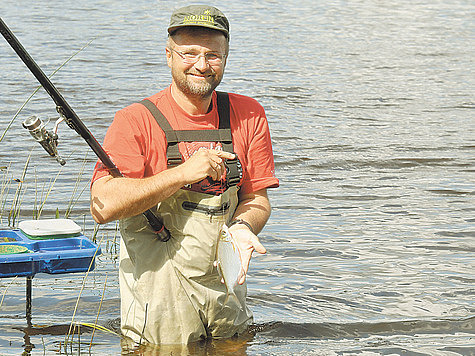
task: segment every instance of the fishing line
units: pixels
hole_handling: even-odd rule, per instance
[[[41,85],[40,84],[26,100],[17,111],[0,138],[0,142],[1,142],[8,131],[17,117],[27,104],[32,98],[39,90],[43,86]],[[86,44],[77,51],[74,53],[67,59],[54,71],[47,78],[51,78],[61,69],[71,60],[77,55],[90,45],[97,37],[95,37],[92,39]]]

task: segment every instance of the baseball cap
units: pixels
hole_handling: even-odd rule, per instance
[[[168,33],[171,34],[177,29],[182,27],[193,26],[205,27],[221,31],[229,40],[229,21],[221,11],[214,7],[206,5],[190,5],[175,10],[171,17],[168,29]]]

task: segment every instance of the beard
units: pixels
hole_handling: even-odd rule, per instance
[[[187,95],[202,98],[206,98],[210,96],[215,89],[220,83],[222,79],[222,74],[220,75],[213,71],[208,72],[203,74],[212,74],[204,80],[195,81],[186,74],[194,72],[190,70],[184,72],[180,71],[173,67],[172,72],[172,77],[180,91]]]

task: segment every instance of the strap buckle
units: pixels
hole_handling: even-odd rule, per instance
[[[242,166],[237,154],[234,153],[235,157],[234,159],[228,159],[224,162],[226,169],[226,186],[229,187],[235,186],[241,182],[243,174],[242,170]]]
[[[180,165],[183,162],[181,158],[176,158],[172,157],[167,159],[167,165],[168,167],[172,167]]]

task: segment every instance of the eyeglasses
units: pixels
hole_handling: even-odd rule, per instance
[[[189,64],[194,64],[199,61],[200,57],[204,57],[207,62],[211,65],[221,65],[226,57],[226,54],[219,53],[215,52],[209,52],[204,54],[191,52],[181,52],[174,49],[170,49],[179,55],[182,59],[184,63]]]

